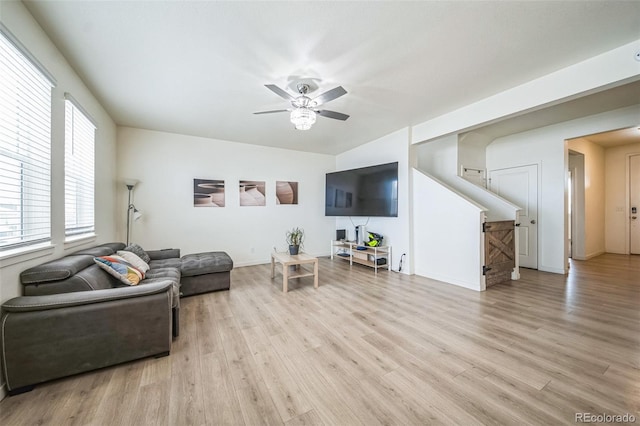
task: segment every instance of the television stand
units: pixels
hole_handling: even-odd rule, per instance
[[[348,261],[351,266],[355,263],[373,268],[376,274],[381,269],[390,271],[392,266],[392,250],[391,246],[386,245],[374,247],[362,246],[353,241],[331,240],[331,259],[335,257]]]

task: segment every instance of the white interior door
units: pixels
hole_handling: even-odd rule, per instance
[[[630,186],[630,254],[640,254],[640,155],[634,155],[630,157]]]
[[[538,173],[537,164],[490,171],[490,190],[505,199],[517,205],[522,209],[519,216],[519,266],[529,268],[538,269],[538,263],[537,248],[538,230]]]

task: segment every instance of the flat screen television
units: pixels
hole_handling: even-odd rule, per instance
[[[398,217],[398,162],[390,163],[329,173],[326,174],[325,216],[355,216],[378,217]]]

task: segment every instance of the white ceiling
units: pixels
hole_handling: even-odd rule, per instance
[[[413,124],[414,125],[640,38],[640,1],[553,1],[509,2],[505,1],[325,2],[103,1],[28,1],[26,6],[119,125],[300,150],[336,154]],[[341,84],[349,93],[324,107],[352,116],[346,123],[321,117],[310,131],[295,131],[286,114],[252,115],[256,111],[286,108],[289,104],[264,87],[268,82],[286,88],[299,78],[314,78],[320,88],[311,97]]]

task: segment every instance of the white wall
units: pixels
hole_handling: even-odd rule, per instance
[[[486,147],[492,142],[491,138],[476,132],[469,132],[459,136],[458,141],[458,174],[462,176],[462,167],[484,171],[485,172],[473,181],[486,188]]]
[[[640,113],[640,106],[635,106],[582,118],[497,139],[487,147],[487,169],[492,170],[538,163],[539,177],[539,222],[538,257],[540,270],[559,273],[566,273],[567,261],[566,233],[568,225],[565,212],[566,198],[566,170],[568,170],[568,160],[566,140],[590,134],[637,125],[637,118]]]
[[[640,155],[640,143],[608,148],[605,151],[606,198],[605,209],[605,248],[607,252],[623,254],[629,254],[629,243],[628,236],[629,230],[628,223],[630,214],[628,205],[629,197],[628,193],[629,177],[629,156],[633,154]]]
[[[441,180],[447,180],[458,174],[458,135],[450,135],[423,143],[415,147],[418,168],[428,173],[428,174]]]
[[[410,273],[412,269],[410,254],[411,241],[410,228],[410,186],[409,163],[409,129],[403,129],[343,153],[336,156],[336,170],[342,170],[398,161],[398,217],[370,217],[337,218],[335,222],[336,229],[346,229],[348,239],[355,239],[355,232],[354,225],[365,224],[368,219],[367,230],[384,235],[384,243],[392,246],[393,253],[392,268],[397,271],[401,255],[407,253],[403,262],[403,273]],[[330,238],[325,241],[328,247]],[[332,238],[336,238],[334,232]]]
[[[482,271],[484,247],[481,229],[484,218],[483,207],[466,198],[436,179],[418,170],[413,169],[413,212],[415,220],[413,230],[415,240],[414,249],[414,269],[416,274],[482,292],[486,288]]]
[[[133,223],[131,240],[148,249],[179,247],[183,254],[218,250],[225,251],[231,256],[236,266],[266,263],[274,246],[281,250],[286,249],[285,232],[297,225],[305,230],[304,250],[313,255],[329,255],[329,240],[335,236],[334,219],[324,216],[324,191],[325,173],[335,170],[335,160],[333,156],[244,144],[219,140],[123,127],[118,129],[118,163],[119,197],[118,218],[120,239],[125,240],[126,202],[127,192],[123,180],[127,178],[139,179],[140,183],[134,188],[134,205],[144,213],[142,219]],[[193,207],[193,178],[225,180],[226,207]],[[266,181],[266,206],[239,206],[239,180]],[[299,182],[299,205],[276,205],[275,188],[277,180]]]
[[[23,45],[49,72],[57,80],[57,85],[52,91],[52,181],[51,185],[52,213],[52,246],[42,251],[9,258],[0,258],[0,303],[22,294],[22,287],[19,281],[19,273],[25,269],[91,245],[116,240],[115,217],[116,190],[115,186],[116,128],[112,120],[29,13],[21,2],[0,2],[0,20]],[[92,117],[97,124],[95,148],[96,167],[95,172],[95,212],[96,238],[81,243],[65,244],[64,227],[64,109],[64,92],[70,93]]]
[[[585,251],[584,258],[589,259],[605,252],[605,151],[603,147],[595,144],[583,138],[579,138],[568,141],[568,149],[584,154],[584,249]]]
[[[485,154],[488,138],[478,134],[469,134],[464,136],[467,142],[461,143],[456,135],[451,135],[417,145],[415,147],[417,162],[416,168],[442,181],[464,196],[485,207],[487,221],[517,220],[517,213],[520,208],[489,191],[459,176],[460,165],[465,163],[472,167],[485,168]]]

